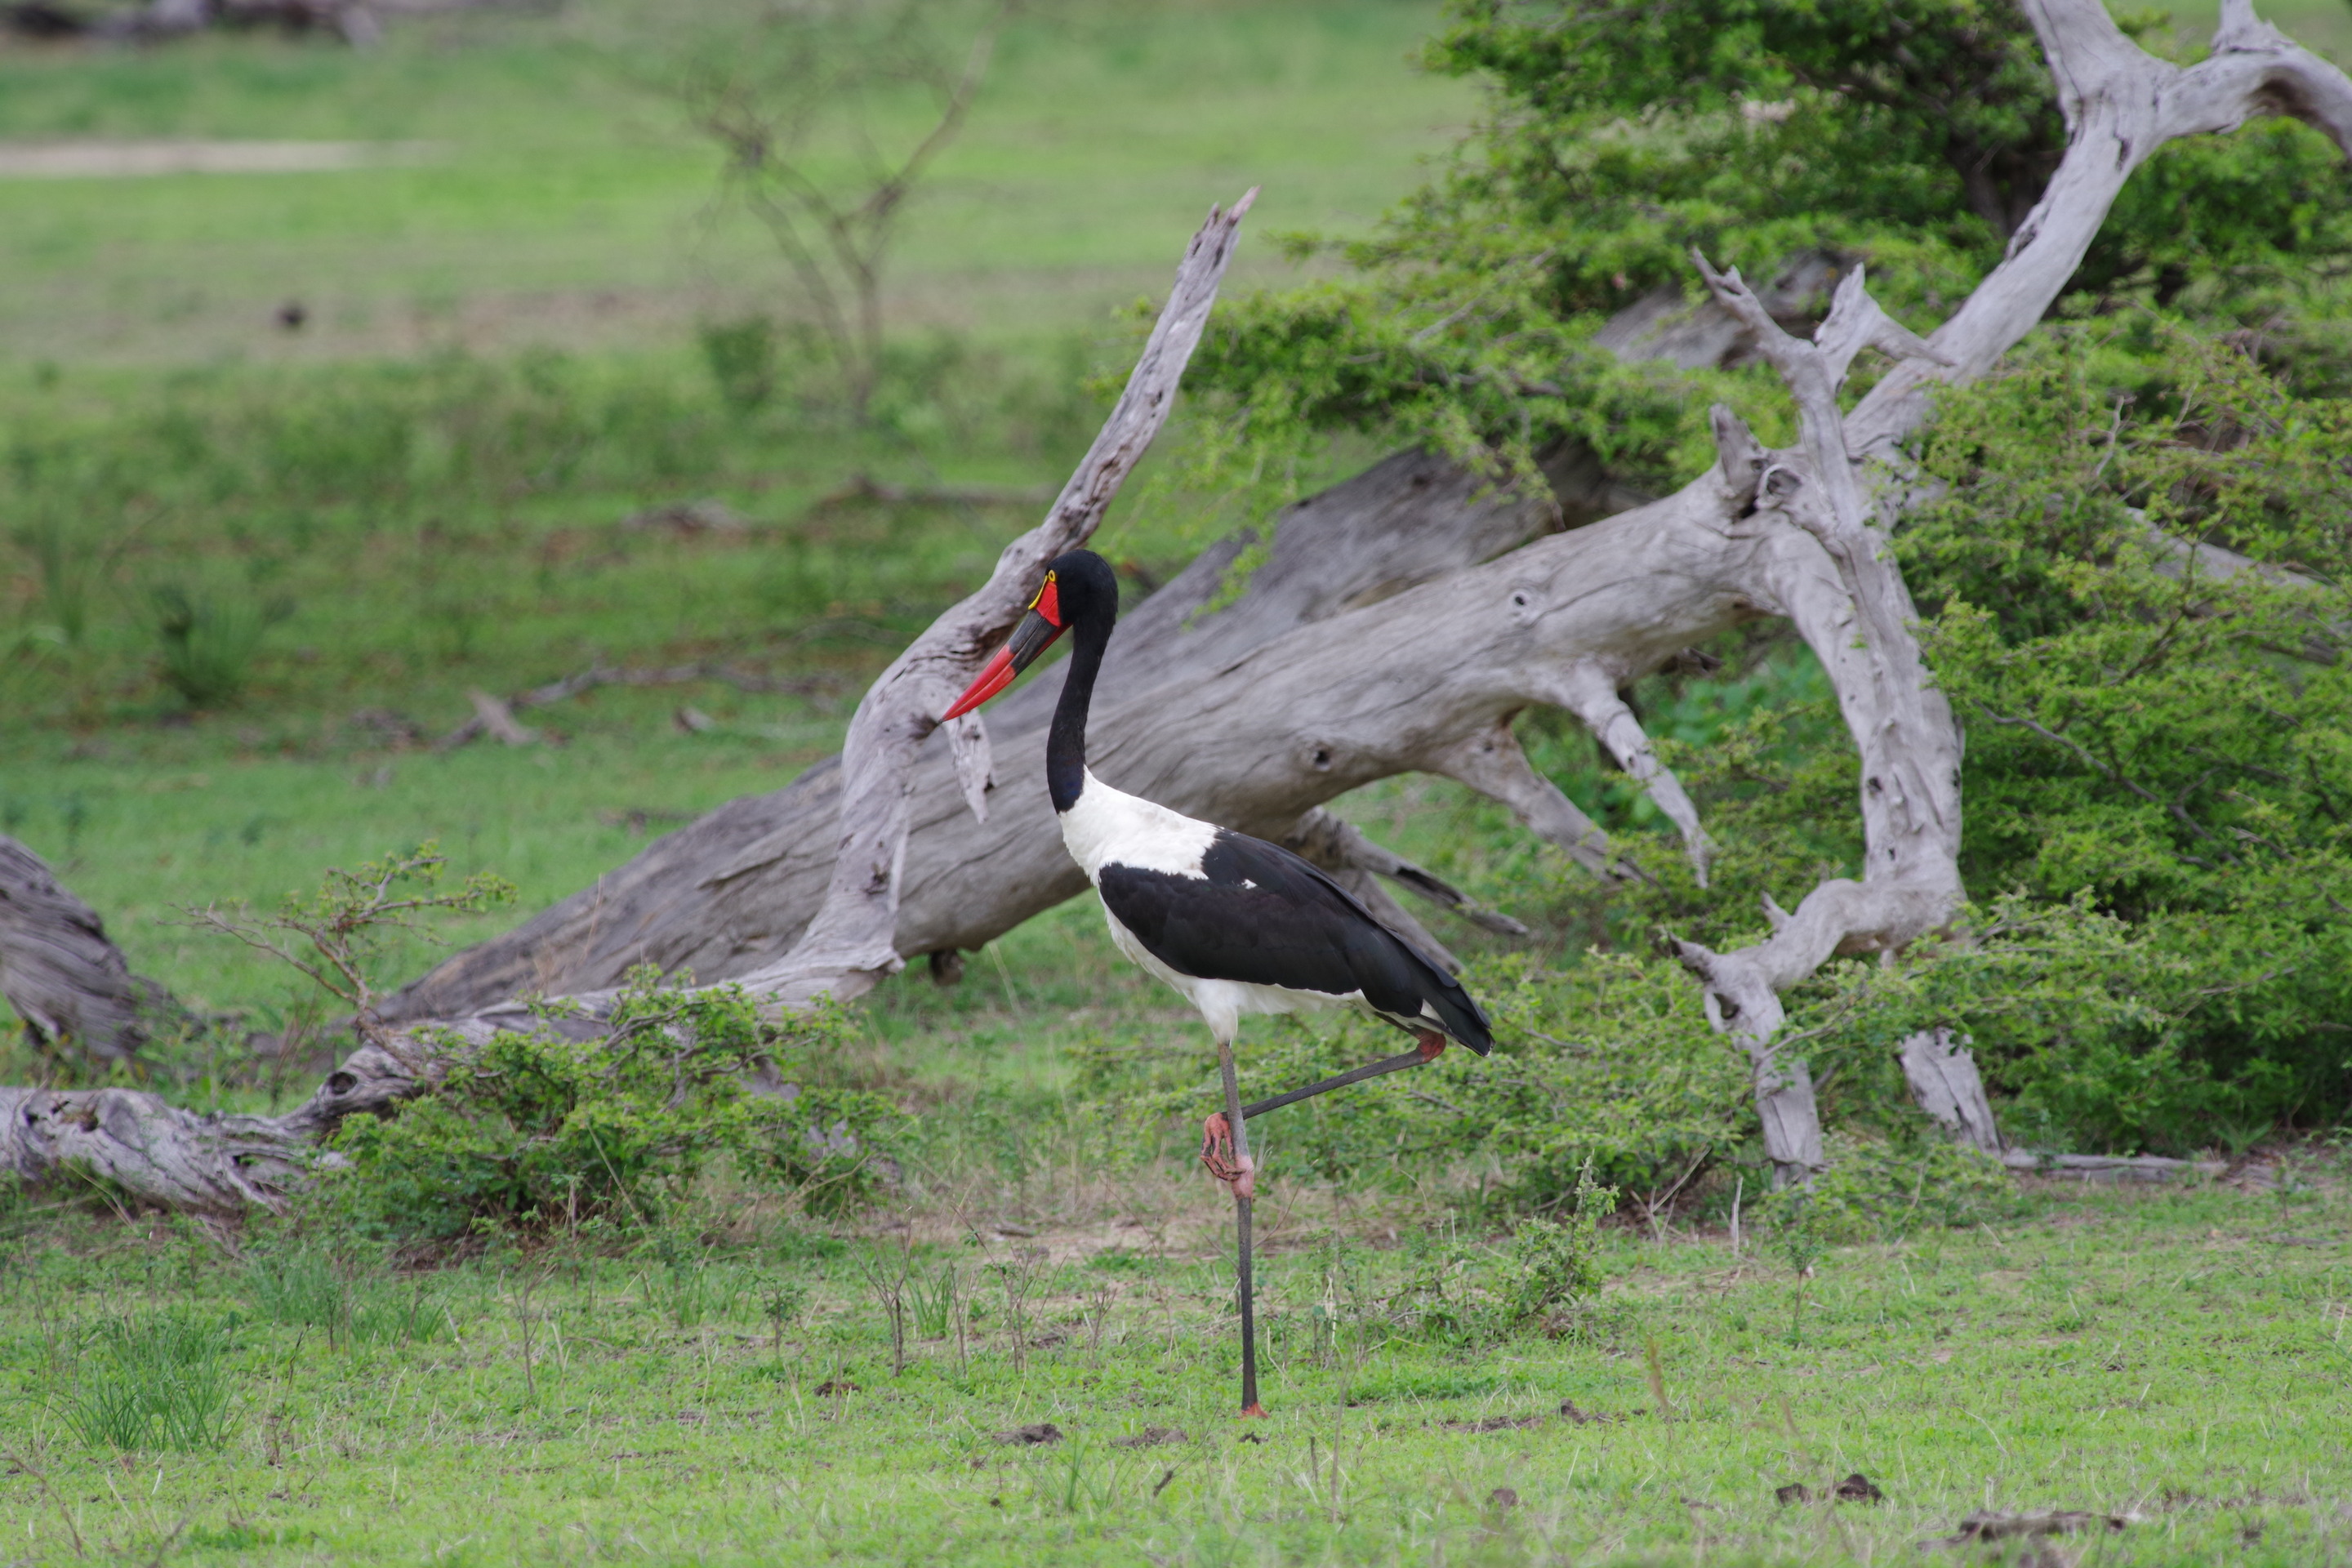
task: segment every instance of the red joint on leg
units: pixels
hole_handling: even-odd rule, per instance
[[[1268,1413],[1260,1403],[1252,1403],[1243,1408],[1240,1414],[1245,1417],[1268,1418]]]
[[[1213,1177],[1241,1197],[1254,1196],[1251,1168],[1241,1162],[1235,1152],[1229,1122],[1224,1113],[1215,1113],[1205,1119],[1200,1159]]]
[[[1444,1035],[1432,1031],[1425,1031],[1418,1035],[1420,1055],[1424,1062],[1435,1060],[1447,1047],[1448,1041]]]

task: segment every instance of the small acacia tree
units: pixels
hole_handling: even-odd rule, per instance
[[[757,5],[697,5],[684,42],[657,54],[656,86],[683,108],[694,128],[722,152],[721,201],[760,225],[785,265],[817,338],[830,353],[855,416],[865,418],[884,363],[885,273],[910,199],[940,154],[961,132],[987,73],[998,36],[1014,10],[1013,0],[762,0]]]

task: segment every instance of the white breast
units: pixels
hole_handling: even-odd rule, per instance
[[[1098,883],[1102,866],[1114,862],[1140,869],[1198,878],[1203,877],[1202,861],[1217,830],[1213,825],[1197,821],[1150,801],[1103,785],[1088,770],[1077,801],[1060,819],[1066,847],[1091,880]]]

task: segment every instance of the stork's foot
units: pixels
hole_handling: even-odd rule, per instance
[[[1420,1054],[1424,1062],[1434,1060],[1446,1049],[1449,1043],[1445,1036],[1433,1031],[1423,1031],[1417,1035]]]
[[[1255,1162],[1236,1155],[1228,1118],[1222,1111],[1205,1119],[1200,1159],[1214,1179],[1226,1185],[1237,1199],[1255,1198]]]
[[[1268,1418],[1269,1414],[1261,1404],[1254,1402],[1241,1409],[1240,1415],[1244,1417]]]

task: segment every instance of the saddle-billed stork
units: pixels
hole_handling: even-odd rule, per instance
[[[1250,1235],[1255,1167],[1247,1152],[1247,1118],[1362,1079],[1434,1059],[1452,1040],[1484,1057],[1494,1043],[1486,1016],[1456,978],[1388,928],[1320,869],[1284,848],[1183,815],[1104,784],[1086,766],[1086,732],[1091,698],[1117,617],[1117,582],[1110,565],[1093,552],[1078,549],[1056,557],[1014,633],[941,720],[968,713],[1004,689],[1065,631],[1075,632],[1074,649],[1046,742],[1047,784],[1068,850],[1098,890],[1114,943],[1135,963],[1176,989],[1202,1015],[1217,1046],[1226,1109],[1205,1121],[1202,1161],[1236,1198],[1239,1300],[1243,1331],[1243,1414],[1263,1415],[1255,1384]],[[1417,1048],[1246,1107],[1240,1102],[1233,1047],[1243,1015],[1286,1013],[1348,1006],[1413,1034]]]

